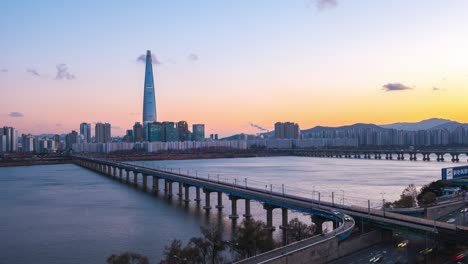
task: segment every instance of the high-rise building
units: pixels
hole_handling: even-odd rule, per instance
[[[153,142],[158,141],[163,142],[161,141],[165,141],[164,135],[163,124],[159,122],[151,122],[153,123],[148,123],[147,128],[148,141]]]
[[[300,137],[300,129],[298,124],[296,123],[289,122],[281,123],[283,122],[279,122],[275,123],[275,138],[282,139],[299,139]]]
[[[186,132],[190,131],[188,129],[188,125],[186,121],[179,121],[176,125],[176,127],[178,131],[178,135],[179,141],[187,141],[191,139],[188,139],[185,137],[189,134]]]
[[[143,131],[143,127],[141,123],[140,122],[136,122],[133,127],[133,136],[134,142],[142,142],[144,138],[143,137],[144,133]]]
[[[175,123],[173,122],[163,122],[162,125],[164,133],[164,141],[167,142],[179,141],[177,128],[175,127]]]
[[[72,145],[76,143],[79,143],[78,137],[78,133],[76,131],[72,131],[72,132],[66,135],[65,139],[66,147],[64,147],[68,150],[70,150],[72,149]],[[40,152],[43,152],[46,147],[47,149],[47,142],[41,140],[40,149],[41,147]]]
[[[124,136],[123,141],[128,143],[133,142],[134,142],[133,137],[133,129],[130,129],[126,131],[126,135]]]
[[[109,143],[112,141],[111,134],[111,125],[108,123],[100,123],[100,122],[96,124],[95,129],[95,137],[96,143]]]
[[[154,87],[154,83],[152,65],[152,60],[151,51],[148,50],[146,56],[146,61],[145,76],[144,87],[143,110],[143,127],[146,135],[147,124],[153,122],[157,121],[156,108],[155,92]],[[145,135],[142,136],[146,139],[148,137]]]
[[[1,128],[0,131],[0,152],[6,152],[6,135],[3,135],[3,132]]]
[[[192,135],[192,140],[195,141],[204,141],[205,139],[205,128],[204,124],[193,124],[192,129],[193,134]]]
[[[81,123],[80,126],[80,135],[82,135],[84,140],[84,143],[91,143],[91,124],[87,123]]]
[[[25,152],[33,152],[34,150],[34,137],[30,134],[27,135],[23,134],[21,138],[22,146],[22,151]]]
[[[18,133],[15,128],[11,127],[3,127],[3,130],[1,127],[0,130],[5,137],[5,152],[16,152],[17,150]]]

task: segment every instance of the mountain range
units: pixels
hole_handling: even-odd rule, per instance
[[[432,118],[416,122],[401,122],[389,124],[381,125],[372,124],[358,123],[351,125],[335,127],[317,126],[312,128],[300,130],[302,134],[312,133],[324,131],[336,130],[361,129],[371,128],[377,131],[382,131],[386,129],[393,129],[411,131],[423,130],[442,129],[446,129],[450,131],[454,130],[458,127],[463,127],[464,129],[468,129],[468,124],[454,121],[447,119],[436,118]],[[270,137],[274,136],[274,131],[266,133],[259,133],[265,137]],[[241,134],[237,134],[226,138],[223,138],[223,140],[234,139],[238,139]],[[248,135],[249,139],[256,137],[253,135]]]

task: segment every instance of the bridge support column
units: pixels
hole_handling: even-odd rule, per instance
[[[142,174],[143,182],[143,189],[146,190],[147,188],[147,179],[148,175],[146,174]]]
[[[113,172],[112,176],[115,177],[117,176],[116,170],[118,169],[115,167],[113,167]]]
[[[197,204],[199,204],[201,200],[200,195],[200,187],[196,186],[196,198],[193,200],[197,202]]]
[[[232,208],[231,215],[229,215],[229,218],[232,219],[237,219],[239,217],[237,213],[237,201],[239,198],[235,196],[229,195],[229,199],[231,200],[231,204]]]
[[[210,194],[211,192],[209,190],[205,189],[203,191],[205,194],[205,207],[204,205],[203,209],[208,210],[212,209],[211,208],[210,203]]]
[[[452,156],[452,160],[451,158],[452,162],[459,162],[459,154],[455,154],[453,153],[451,154]]]
[[[249,199],[245,199],[245,214],[243,216],[248,219],[252,217],[251,212],[250,205],[250,201]]]
[[[189,195],[189,191],[190,185],[186,184],[184,184],[185,194],[184,201],[185,203],[189,203],[190,202]]]
[[[168,180],[167,181],[167,186],[168,184],[167,189],[167,195],[168,197],[172,197],[173,193],[172,189],[173,185],[172,183],[173,183],[172,181]]]
[[[119,178],[122,179],[123,175],[122,170],[124,169],[120,168],[119,169]]]
[[[286,208],[281,208],[282,210],[282,224],[280,227],[281,230],[282,228],[282,239],[283,245],[287,245],[288,243],[287,239],[288,227],[288,209]]]
[[[223,206],[222,201],[222,192],[218,192],[217,195],[218,200],[217,203],[216,208],[218,208],[220,210],[225,207]]]
[[[182,182],[178,182],[178,194],[176,194],[180,197],[178,198],[182,198],[183,194],[183,184]]]
[[[133,184],[136,185],[137,185],[138,181],[138,172],[134,171],[133,170],[134,177]]]
[[[159,178],[158,178],[155,176],[153,176],[153,185],[152,183],[153,189],[156,193],[157,192],[159,191]]]
[[[129,183],[130,179],[129,180],[130,176],[130,171],[128,170],[126,170],[126,182]]]
[[[110,176],[112,176],[112,168],[109,164],[107,167],[107,174]]]
[[[312,221],[315,225],[316,227],[316,231],[314,231],[318,234],[321,234],[323,232],[322,227],[322,225],[326,220],[327,219],[321,216],[316,215],[312,215],[311,217]]]
[[[272,238],[272,234],[275,229],[275,228],[273,225],[273,209],[278,208],[276,207],[268,204],[264,204],[263,207],[266,211],[266,224],[270,240]]]

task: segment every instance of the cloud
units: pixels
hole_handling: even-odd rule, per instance
[[[338,4],[338,0],[314,0],[316,8],[319,10],[331,9],[332,8],[336,7]]]
[[[140,63],[146,63],[146,56],[147,55],[143,54],[138,57],[137,57],[136,61]],[[156,55],[152,54],[151,53],[152,60],[152,64],[159,65],[163,64],[157,59]]]
[[[199,56],[198,55],[194,53],[190,53],[188,56],[188,60],[194,62],[199,60]]]
[[[141,115],[141,113],[136,113],[133,112],[129,113],[129,115]]]
[[[441,89],[437,87],[432,87],[432,90],[435,91],[440,91]]]
[[[63,64],[59,64],[55,67],[57,68],[57,73],[55,79],[58,80],[72,80],[76,78],[75,75],[71,74],[68,70],[68,66],[66,64],[62,63]]]
[[[25,116],[21,113],[19,112],[11,112],[7,115],[10,117],[17,118]]]
[[[26,72],[31,74],[31,75],[39,77],[42,76],[34,69],[30,68],[26,70]]]
[[[60,123],[55,124],[56,127],[61,127],[63,125]]]
[[[256,124],[250,123],[250,126],[253,127],[254,127],[262,131],[268,131],[268,129],[262,127]]]
[[[8,69],[1,69],[1,72],[5,72],[4,73],[8,72]]]
[[[395,91],[410,90],[414,88],[412,88],[404,85],[400,83],[389,83],[382,86],[384,88],[382,88],[383,90],[388,92],[391,91]]]
[[[122,127],[116,126],[111,126],[112,129],[120,130],[121,128]]]

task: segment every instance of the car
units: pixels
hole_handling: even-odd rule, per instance
[[[344,217],[345,222],[346,221],[351,221],[352,220],[350,216],[346,215]]]
[[[403,240],[405,241],[400,242],[397,246],[401,248],[406,247],[409,241],[407,240]]]
[[[331,211],[334,212],[332,213],[338,216],[341,215],[341,212],[335,210]]]
[[[449,219],[445,222],[450,223],[455,223],[456,219],[452,218]]]
[[[427,248],[425,249],[420,251],[419,253],[424,255],[429,253],[432,252],[432,248]]]
[[[382,259],[382,255],[380,254],[377,255],[373,257],[369,260],[370,263],[374,263],[378,262]]]
[[[468,208],[464,208],[460,210],[460,213],[467,213],[468,212]]]

